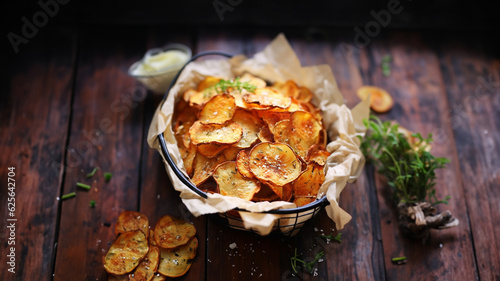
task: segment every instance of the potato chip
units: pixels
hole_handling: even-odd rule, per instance
[[[322,129],[319,134],[319,137],[318,144],[324,147],[328,146],[327,145],[328,138],[327,133],[325,129]]]
[[[196,147],[199,153],[200,153],[206,157],[208,158],[212,158],[215,157],[220,154],[223,150],[229,147],[229,145],[209,144],[201,144]]]
[[[315,201],[316,199],[316,197],[298,197],[297,199],[296,197],[294,201],[293,202],[298,206],[296,207],[301,207],[311,203]]]
[[[266,87],[267,88],[259,88],[255,90],[255,93],[248,93],[243,95],[243,101],[248,105],[258,105],[262,107],[261,109],[265,109],[266,107],[273,108],[277,107],[280,108],[288,108],[292,102],[290,97],[285,97],[278,93],[274,90]]]
[[[272,131],[275,142],[283,143],[287,143],[289,142],[290,134],[290,128],[291,124],[290,120],[282,120],[275,124]]]
[[[299,94],[297,98],[299,100],[303,102],[308,102],[312,99],[313,95],[313,94],[307,87],[301,86],[299,88]]]
[[[253,199],[252,197],[252,201],[256,202],[260,202],[269,201],[269,202],[274,201],[281,200],[281,199],[268,184],[261,184],[261,186],[260,190],[256,193],[255,193]]]
[[[274,126],[279,122],[283,120],[289,120],[290,118],[291,113],[287,112],[266,111],[264,111],[258,113],[259,117],[267,124],[271,132],[275,131],[274,130]]]
[[[189,130],[191,141],[194,145],[205,144],[209,143],[226,144],[233,144],[239,142],[241,139],[243,134],[243,130],[241,126],[234,122],[230,121],[224,125],[208,124],[203,124],[199,121],[196,121]]]
[[[188,106],[183,109],[183,110],[179,112],[174,114],[175,122],[173,128],[174,133],[177,135],[182,136],[189,131],[189,129],[194,122],[196,121],[198,110],[192,106]]]
[[[201,91],[202,92],[197,92],[193,94],[190,95],[189,100],[189,104],[191,107],[200,108],[208,102],[212,97],[212,96],[218,94],[216,93]]]
[[[197,186],[198,186],[211,177],[216,166],[221,163],[226,161],[226,160],[223,154],[219,154],[217,157],[211,158],[207,158],[198,152],[194,160],[193,167],[194,172],[191,178],[192,182]]]
[[[290,80],[289,80],[284,83],[280,82],[273,84],[272,88],[274,89],[281,94],[286,97],[297,98],[299,97],[299,88],[294,81]]]
[[[148,253],[149,247],[147,238],[143,231],[138,229],[137,230],[121,233],[113,243],[104,258],[104,268],[109,273],[117,275],[122,275],[130,272],[135,269],[143,257]]]
[[[268,183],[268,185],[278,197],[280,199],[278,200],[286,201],[290,201],[293,195],[292,187],[290,183],[286,184],[283,186],[278,186],[271,183]]]
[[[156,225],[154,234],[157,245],[163,248],[174,248],[185,244],[196,234],[196,230],[193,224],[187,222],[183,220],[172,217],[168,215],[165,215],[158,220]]]
[[[211,98],[203,107],[200,113],[199,119],[200,123],[205,124],[223,124],[228,121],[232,119],[236,111],[236,106],[234,97],[228,94],[223,94],[221,95],[217,95]]]
[[[290,121],[291,123],[291,127],[289,137],[287,142],[292,148],[301,158],[305,160],[308,151],[311,146],[319,143],[319,133],[322,129],[321,125],[310,113],[301,111],[297,111],[293,113],[292,112]]]
[[[233,121],[241,126],[242,130],[243,130],[242,137],[239,142],[234,144],[235,147],[243,148],[247,148],[252,146],[258,139],[258,135],[263,125],[263,123],[261,119],[250,112],[243,110],[237,110],[234,116]]]
[[[316,144],[311,147],[308,152],[306,158],[306,162],[309,163],[315,163],[321,166],[325,165],[330,154],[323,146]]]
[[[156,242],[154,238],[154,230],[150,229],[149,230],[149,234],[148,241],[150,246],[157,246]]]
[[[222,78],[212,76],[208,76],[198,84],[197,91],[199,91],[200,92],[205,90],[216,85],[221,79]]]
[[[252,75],[248,73],[245,73],[245,74],[241,76],[239,81],[243,82],[247,82],[252,85],[256,86],[258,88],[262,88],[266,87],[267,83],[262,79]]]
[[[321,110],[317,108],[312,104],[309,102],[300,102],[299,106],[302,111],[306,111],[310,113],[320,122],[322,121],[322,117]]]
[[[235,162],[229,161],[218,165],[213,175],[214,178],[217,183],[220,194],[222,195],[241,198],[247,200],[251,200],[256,192],[260,189],[260,182],[250,179],[244,177],[238,170]]]
[[[241,149],[233,145],[231,146],[230,146],[226,149],[222,151],[222,153],[227,161],[235,161],[237,156],[237,155]]]
[[[133,273],[129,274],[129,281],[150,281],[154,276],[158,266],[160,258],[160,249],[155,246],[150,246],[148,253],[140,263]]]
[[[115,227],[115,233],[116,235],[130,231],[139,230],[143,231],[147,238],[149,234],[149,222],[147,216],[139,212],[131,211],[125,211],[120,213],[117,220]]]
[[[158,267],[158,272],[163,275],[174,278],[179,277],[185,274],[190,268],[192,263],[192,259],[195,257],[198,245],[198,241],[196,237],[193,237],[188,243],[177,248],[169,249],[161,249],[161,254],[160,263]]]
[[[292,185],[293,193],[295,198],[302,197],[316,197],[319,190],[324,181],[325,177],[324,170],[323,172],[323,167],[315,163],[310,163],[312,164],[308,164],[307,168],[297,179]]]
[[[260,131],[259,132],[258,137],[261,142],[274,142],[274,137],[268,126],[269,125],[263,125]]]
[[[183,164],[187,174],[190,176],[192,175],[194,170],[193,166],[194,160],[197,154],[197,147],[192,144],[190,144],[189,149],[180,149],[182,160],[183,158]]]
[[[259,180],[271,183],[278,186],[282,186],[295,180],[300,175],[301,169],[300,161],[288,145],[280,143],[272,143],[267,142],[263,143],[259,143],[252,148],[250,155],[250,170]]]
[[[381,88],[373,86],[363,86],[358,89],[357,94],[360,99],[363,100],[367,99],[370,95],[370,106],[372,110],[378,113],[384,113],[390,110],[393,106],[393,100],[391,96],[388,92]]]
[[[236,165],[239,172],[245,177],[250,179],[255,178],[255,177],[250,170],[250,149],[244,149],[246,150],[241,150],[238,154],[236,160]]]
[[[155,274],[151,280],[152,281],[164,281],[166,280],[166,276],[164,276],[158,273],[155,273]]]

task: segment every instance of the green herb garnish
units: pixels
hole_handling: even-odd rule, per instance
[[[76,183],[77,187],[78,187],[88,190],[92,189],[91,188],[91,186],[83,183],[78,182]]]
[[[406,257],[402,256],[403,257],[395,257],[391,259],[392,262],[399,265],[401,264],[405,264],[407,260]]]
[[[329,235],[321,235],[319,236],[327,240],[328,241],[334,240],[335,241],[339,243],[343,242],[342,241],[341,239],[342,233],[339,233],[335,236],[333,236],[333,233]]]
[[[442,200],[438,200],[436,196],[435,183],[436,176],[435,170],[444,167],[450,160],[440,157],[435,157],[428,151],[429,144],[433,141],[431,133],[425,140],[420,134],[413,134],[411,144],[407,139],[404,134],[398,131],[398,124],[393,124],[389,121],[383,122],[375,116],[371,116],[370,120],[364,120],[364,124],[371,131],[366,136],[361,145],[361,149],[368,160],[372,161],[377,168],[379,173],[383,174],[387,179],[389,185],[398,204],[403,203],[429,202],[433,205],[440,203],[448,204],[449,195]]]
[[[106,172],[104,173],[105,181],[108,182],[109,182],[113,175],[111,174],[113,173]]]
[[[96,167],[92,170],[93,171],[89,173],[85,176],[88,178],[89,178],[93,177],[95,173],[96,173],[99,168],[97,167]]]
[[[316,255],[313,261],[307,262],[306,262],[302,260],[297,257],[297,248],[295,248],[295,252],[294,256],[290,258],[293,271],[296,273],[298,273],[297,268],[297,262],[301,263],[303,267],[306,271],[310,273],[313,272],[314,268],[314,266],[323,256],[324,258],[324,252],[322,251],[316,254]]]
[[[75,192],[71,192],[71,193],[66,194],[61,197],[62,200],[65,200],[76,196],[76,193]]]
[[[204,95],[207,97],[211,96],[214,92],[219,94],[228,92],[229,89],[240,91],[245,90],[250,92],[254,92],[257,87],[255,85],[251,84],[248,82],[242,82],[240,81],[240,77],[237,78],[233,80],[228,80],[222,79],[217,83],[211,87],[208,88],[204,90]]]
[[[390,62],[391,64],[392,59],[390,55],[385,55],[382,59],[381,68],[382,66],[382,72],[385,77],[390,76],[391,72],[391,67]]]
[[[91,208],[95,208],[96,204],[95,200],[91,200],[89,204],[89,205]]]

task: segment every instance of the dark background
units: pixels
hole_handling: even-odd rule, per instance
[[[390,0],[378,1],[284,1],[246,0],[168,1],[164,0],[146,1],[117,0],[105,1],[90,0],[86,1],[72,0],[40,0],[43,3],[56,2],[59,10],[48,18],[47,24],[40,28],[32,40],[44,40],[43,34],[58,26],[67,26],[71,28],[82,28],[95,25],[106,27],[121,26],[163,26],[167,29],[207,27],[217,28],[222,27],[254,27],[267,28],[274,27],[290,29],[307,27],[314,32],[330,32],[336,29],[352,29],[357,26],[363,29],[367,23],[374,20],[371,11],[378,12],[386,8]],[[392,14],[390,22],[382,31],[394,29],[446,31],[480,32],[496,41],[500,31],[498,1],[455,1],[449,0],[433,1],[401,0],[402,12],[398,14]],[[6,50],[2,56],[15,54],[7,35],[11,32],[22,36],[23,16],[33,23],[33,16],[42,9],[38,1],[3,1],[1,12],[2,28],[2,47]],[[25,46],[20,44],[20,51]],[[215,5],[220,9],[218,14]]]

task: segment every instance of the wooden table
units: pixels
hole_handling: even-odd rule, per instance
[[[2,246],[0,280],[108,280],[101,261],[114,238],[113,227],[119,213],[125,210],[140,210],[154,223],[161,215],[169,214],[191,220],[197,228],[200,247],[191,269],[181,280],[500,280],[500,243],[497,238],[500,231],[500,157],[500,61],[498,47],[488,40],[493,35],[462,32],[383,32],[364,47],[355,44],[353,29],[274,29],[191,28],[172,30],[167,27],[109,27],[93,26],[78,28],[53,26],[45,29],[28,43],[21,45],[19,53],[3,59],[0,88],[0,183],[0,217],[3,225],[0,235]],[[281,31],[285,33],[303,65],[327,64],[331,66],[347,104],[352,107],[359,101],[355,94],[360,85],[371,84],[386,88],[395,98],[395,107],[383,119],[394,119],[411,130],[434,135],[433,154],[451,159],[445,170],[438,171],[437,197],[451,196],[449,205],[439,205],[440,211],[450,209],[461,222],[458,227],[433,233],[426,245],[402,235],[398,228],[395,208],[373,167],[369,164],[356,183],[348,185],[341,195],[340,204],[353,218],[342,231],[342,243],[325,243],[318,235],[335,233],[334,225],[323,212],[295,237],[260,236],[227,228],[206,217],[193,217],[187,210],[172,187],[158,153],[147,145],[145,139],[152,116],[161,98],[153,95],[126,74],[128,67],[150,48],[174,42],[186,44],[196,53],[206,50],[219,50],[250,56],[261,50]],[[303,272],[293,275],[290,260],[296,248],[300,258],[311,260],[320,250],[326,254],[314,274]],[[7,202],[12,196],[7,192],[9,178],[15,179],[15,209],[10,216]],[[380,64],[384,55],[393,57],[391,76],[384,77]],[[15,274],[8,271],[10,247],[15,247]],[[390,258],[407,256],[406,265],[393,265]],[[89,191],[77,188],[77,181],[93,185]],[[76,197],[62,201],[59,197],[76,191]],[[111,172],[114,177],[106,184],[103,172]],[[98,166],[98,172],[90,179],[85,175]],[[95,199],[95,209],[88,206]],[[6,228],[14,222],[15,230]]]

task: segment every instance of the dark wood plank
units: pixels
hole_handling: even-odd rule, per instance
[[[382,245],[379,220],[377,209],[378,205],[376,194],[368,182],[370,178],[362,174],[356,183],[348,184],[342,192],[339,205],[346,210],[354,218],[341,230],[343,241],[340,245],[333,242],[323,247],[326,254],[327,268],[326,274],[320,280],[385,280]],[[364,84],[362,74],[360,70],[362,63],[366,62],[366,52],[363,50],[359,52],[346,52],[344,45],[353,37],[350,32],[341,32],[332,33],[325,30],[308,31],[299,37],[289,36],[292,46],[298,55],[303,65],[309,65],[328,64],[331,68],[347,105],[352,108],[360,101],[355,94],[357,89]],[[315,234],[317,238],[319,234],[330,234],[335,230],[334,223],[325,215],[320,219],[316,228],[320,231]],[[322,245],[318,240],[317,244]]]
[[[102,259],[114,239],[114,224],[119,213],[125,210],[138,210],[140,158],[143,133],[143,106],[141,102],[144,94],[136,89],[137,82],[126,73],[129,66],[141,56],[145,49],[145,36],[143,30],[131,28],[121,29],[109,29],[91,28],[84,31],[80,40],[81,46],[76,80],[70,136],[66,161],[66,173],[63,194],[76,191],[77,197],[62,202],[60,225],[54,280],[106,280],[107,276],[102,265]],[[92,190],[86,191],[75,187],[77,182],[92,184]],[[90,179],[85,176],[95,167],[100,167],[99,171]],[[103,172],[110,172],[114,175],[108,184],[104,179]],[[96,207],[92,209],[89,205],[90,200],[96,200]]]
[[[497,44],[488,43],[489,37],[481,37],[468,35],[466,43],[451,41],[437,40],[436,48],[439,52],[441,69],[443,74],[449,107],[445,117],[453,130],[442,135],[443,140],[453,139],[456,143],[460,175],[463,183],[463,194],[468,216],[470,220],[470,229],[474,244],[478,275],[481,280],[498,280],[500,276],[500,244],[497,238],[500,228],[498,224],[500,220],[499,204],[500,200],[500,192],[498,185],[500,178],[500,162],[497,157],[500,144],[500,62]]]
[[[0,156],[0,177],[3,189],[0,193],[0,216],[3,228],[1,235],[3,248],[1,257],[2,267],[0,274],[0,280],[50,280],[52,274],[59,201],[56,199],[59,195],[63,177],[64,148],[68,132],[74,61],[76,50],[76,36],[71,30],[51,29],[35,42],[32,42],[15,56],[3,58],[0,79]],[[9,215],[7,202],[12,202],[8,193],[8,167],[14,167],[15,193],[15,206],[14,217]],[[8,257],[11,247],[15,247],[15,273],[9,272]],[[6,227],[15,223],[15,232],[11,233]],[[10,223],[8,219],[18,220]],[[15,240],[8,240],[11,236]]]
[[[151,227],[154,227],[157,220],[164,215],[171,215],[194,223],[197,230],[197,237],[199,245],[196,257],[188,273],[184,276],[184,280],[205,280],[206,250],[206,216],[194,217],[185,206],[182,202],[177,191],[173,187],[169,178],[163,162],[160,155],[157,150],[150,148],[146,141],[149,126],[157,107],[160,103],[163,96],[150,93],[144,101],[144,121],[145,119],[141,167],[141,199],[140,210],[147,215],[150,220]],[[193,48],[192,44],[193,40],[191,30],[179,30],[179,32],[165,32],[165,28],[151,28],[148,32],[148,49],[162,46],[172,43],[180,43]]]
[[[455,175],[460,174],[454,140],[451,138],[445,141],[436,141],[433,146],[434,155],[450,158],[451,162],[446,169],[439,170],[436,188],[438,199],[450,195],[449,205],[436,206],[441,212],[449,208],[460,221],[459,227],[438,231],[432,231],[431,238],[425,246],[420,241],[411,239],[403,235],[398,228],[395,204],[387,194],[387,187],[382,181],[378,181],[377,187],[387,279],[392,280],[402,280],[454,279],[473,280],[477,279],[475,268],[474,251],[471,239],[465,199],[461,179]],[[389,91],[395,99],[394,107],[384,118],[398,121],[403,126],[413,131],[419,132],[423,135],[440,130],[451,136],[451,127],[442,113],[450,110],[444,96],[446,91],[437,56],[423,41],[417,33],[399,33],[386,38],[379,38],[368,47],[370,52],[370,64],[366,72],[370,74],[372,83]],[[388,78],[383,76],[380,63],[384,55],[391,55],[393,61],[391,74]],[[408,262],[403,266],[393,265],[390,258],[406,255]]]

